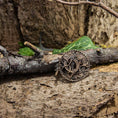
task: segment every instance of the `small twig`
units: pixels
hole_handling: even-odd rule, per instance
[[[30,48],[35,52],[41,56],[41,58],[44,54],[43,51],[42,51],[34,45],[27,41],[26,42],[25,40],[24,45]]]
[[[53,53],[43,50],[39,49],[39,48],[27,41],[26,42],[25,40],[24,45],[30,48],[37,54],[41,57],[43,57],[43,55],[51,54]]]
[[[118,18],[118,13],[113,10],[105,5],[101,2],[95,3],[97,2],[85,1],[72,2],[68,2],[61,0],[54,0],[56,1],[63,4],[68,5],[77,6],[75,5],[85,4],[89,4],[95,6],[100,7],[108,12],[113,15],[117,18]]]

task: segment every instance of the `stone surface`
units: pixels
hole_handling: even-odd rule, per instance
[[[111,70],[110,72],[101,72],[99,71],[100,67],[91,70],[90,73],[89,77],[86,78],[81,81],[74,83],[68,83],[56,80],[56,78],[52,75],[54,74],[48,75],[43,75],[41,76],[37,75],[22,76],[24,75],[18,76],[14,76],[1,78],[0,83],[0,116],[2,118],[6,117],[13,118],[19,117],[22,118],[53,118],[61,118],[59,117],[66,118],[72,118],[89,117],[100,118],[109,116],[115,116],[111,113],[117,113],[118,111],[118,72],[115,72]]]

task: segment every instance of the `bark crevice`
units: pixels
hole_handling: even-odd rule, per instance
[[[85,15],[86,13],[85,17],[85,21],[83,22],[85,22],[84,35],[87,35],[89,26],[89,22],[90,12],[92,8],[92,6],[91,5],[87,5],[86,10],[86,11]]]
[[[19,35],[21,41],[24,42],[23,33],[22,35],[21,27],[20,20],[18,16],[18,3],[13,0],[11,0],[11,2],[13,5],[14,13],[17,23],[17,27],[16,27],[18,31]]]

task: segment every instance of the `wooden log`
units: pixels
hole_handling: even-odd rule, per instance
[[[101,49],[94,49],[96,50],[92,49],[84,51],[80,51],[85,54],[88,59],[89,59],[91,67],[93,67],[97,65],[105,64],[109,63],[116,62],[118,61],[118,48],[108,48],[104,49],[100,48]]]
[[[44,57],[43,59],[41,58],[30,59],[29,57],[29,59],[25,57],[16,56],[12,55],[7,56],[9,57],[4,57],[0,59],[0,75],[16,74],[20,74],[33,73],[46,73],[54,71],[55,67],[55,66],[58,62],[58,59],[59,58],[55,59],[49,61],[45,60],[46,58]],[[49,58],[51,57],[46,56]]]
[[[0,56],[0,76],[2,75],[17,74],[34,73],[43,73],[54,72],[55,68],[55,66],[59,61],[62,56],[62,54],[58,55],[44,55],[43,58],[27,58],[25,57],[12,54],[7,51],[6,50],[6,49],[1,46],[0,47],[0,51],[2,56]],[[88,59],[90,63],[91,67],[98,65],[103,64],[114,62],[117,62],[118,60],[118,48],[108,48],[106,49],[92,49],[84,51],[81,51]]]

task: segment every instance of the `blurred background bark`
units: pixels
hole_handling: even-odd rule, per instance
[[[55,48],[60,48],[64,46],[68,41],[72,41],[76,39],[81,36],[86,35],[90,37],[95,43],[108,45],[117,47],[118,45],[118,30],[118,19],[113,16],[100,8],[88,5],[70,6],[60,4],[53,1],[43,0],[1,0],[0,3],[0,45],[4,46],[10,50],[17,50],[19,47],[18,42],[26,40],[30,41],[32,43],[37,44],[39,43],[40,33],[42,34],[43,45],[46,47]],[[104,3],[108,6],[116,11],[118,11],[118,0],[114,1],[108,0],[104,0]]]

